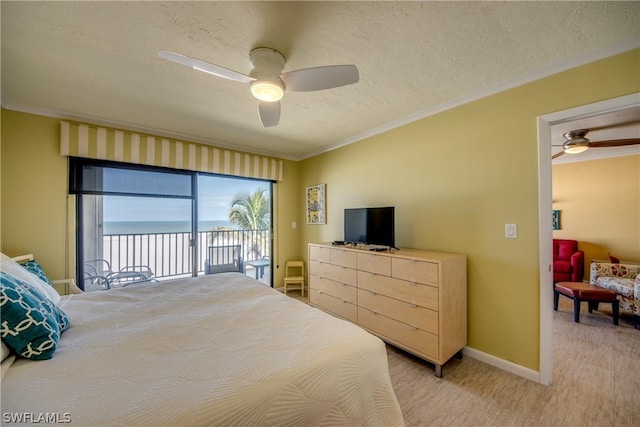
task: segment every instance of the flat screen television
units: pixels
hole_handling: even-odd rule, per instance
[[[379,245],[391,247],[395,247],[395,230],[394,207],[375,207],[373,208],[353,208],[345,209],[344,214],[344,241],[347,243],[361,243],[373,245]]]

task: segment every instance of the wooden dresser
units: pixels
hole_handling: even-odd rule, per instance
[[[328,244],[309,244],[309,298],[312,305],[357,324],[389,343],[435,364],[437,377],[442,377],[442,365],[461,350],[467,344],[467,298],[466,255],[406,249],[389,252],[374,252],[366,250]]]

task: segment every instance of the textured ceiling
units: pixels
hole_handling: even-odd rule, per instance
[[[640,45],[640,2],[17,2],[1,1],[2,105],[7,108],[122,127],[294,159],[299,159],[354,140],[469,97],[527,79],[530,75],[560,69],[595,55]],[[279,50],[287,60],[285,71],[324,65],[356,64],[360,72],[359,84],[318,92],[287,93],[282,102],[282,116],[278,127],[263,129],[258,118],[257,104],[246,85],[218,78],[160,59],[156,53],[164,48],[245,73],[249,73],[248,53],[261,45]]]

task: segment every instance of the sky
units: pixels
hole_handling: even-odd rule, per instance
[[[167,198],[104,196],[104,222],[121,221],[189,221],[191,217],[191,200]],[[198,175],[199,209],[198,217],[200,221],[228,221],[228,212],[231,205],[231,201],[235,196],[244,192],[252,192],[259,188],[265,189],[268,196],[270,183],[266,181],[233,178],[203,175]]]

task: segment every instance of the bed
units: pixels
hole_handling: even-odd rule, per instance
[[[48,417],[52,420],[84,426],[119,425],[172,425],[267,426],[358,425],[391,427],[405,425],[390,380],[384,342],[358,327],[284,295],[241,273],[223,273],[192,278],[133,285],[123,288],[65,296],[57,304],[68,316],[71,325],[61,336],[52,359],[37,361],[17,358],[5,372],[2,381],[2,402],[3,422],[9,416]]]

